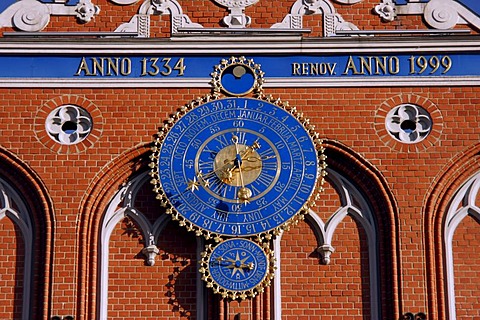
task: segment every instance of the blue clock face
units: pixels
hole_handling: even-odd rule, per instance
[[[234,238],[223,242],[216,246],[211,253],[208,260],[208,272],[215,283],[222,288],[228,291],[236,292],[252,290],[261,285],[269,272],[270,265],[269,260],[266,254],[260,246],[252,241],[240,238]]]
[[[309,134],[295,116],[278,106],[263,100],[242,97],[221,99],[208,102],[189,111],[176,122],[167,133],[158,152],[158,177],[160,185],[170,204],[176,212],[198,229],[221,235],[232,236],[247,236],[267,232],[282,225],[294,217],[303,207],[314,192],[319,168],[316,146]]]

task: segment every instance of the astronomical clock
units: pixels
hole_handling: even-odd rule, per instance
[[[168,119],[158,133],[152,151],[151,173],[154,189],[160,202],[179,224],[207,240],[207,244],[202,255],[200,270],[206,285],[225,298],[244,299],[254,296],[270,284],[275,268],[274,254],[271,248],[271,240],[303,218],[322,190],[326,165],[323,145],[313,127],[297,110],[286,103],[265,94],[262,87],[264,80],[260,65],[243,57],[233,57],[218,64],[212,74],[212,92],[184,106]]]

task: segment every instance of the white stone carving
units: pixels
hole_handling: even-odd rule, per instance
[[[29,212],[25,203],[24,204],[23,196],[17,193],[13,187],[8,182],[1,179],[0,176],[0,221],[3,219],[10,219],[17,227],[21,235],[18,240],[23,239],[24,259],[17,262],[23,266],[23,282],[19,281],[18,288],[22,294],[22,314],[20,319],[24,320],[28,320],[32,318],[30,314],[32,300],[31,289],[31,285],[33,278],[33,274],[32,270],[34,253],[34,240],[33,227]],[[18,241],[15,245],[20,246],[22,241]]]
[[[459,21],[459,15],[452,1],[448,0],[431,0],[426,6],[424,12],[424,16],[427,23],[432,27],[436,29],[450,29],[454,27]]]
[[[159,248],[158,250],[157,246],[152,244],[142,249],[142,254],[144,254],[147,258],[147,259],[146,263],[150,266],[156,265],[155,264],[155,258],[158,254],[159,252]]]
[[[320,254],[322,259],[322,263],[325,265],[329,265],[331,261],[331,254],[336,251],[335,250],[332,246],[328,244],[324,244],[316,249],[316,251]]]
[[[358,3],[364,0],[333,0],[336,2],[343,4],[353,4]]]
[[[193,23],[187,15],[183,14],[183,10],[177,0],[145,0],[138,12],[130,21],[122,24],[114,32],[137,32],[139,37],[150,37],[149,30],[150,20],[150,16],[155,15],[171,15],[171,22],[172,34],[180,32],[181,28],[196,29],[200,29],[204,27],[197,23]],[[324,36],[331,36],[336,35],[336,30],[359,30],[354,24],[346,21],[336,11],[330,0],[297,0],[292,7],[289,14],[284,18],[282,22],[274,24],[271,28],[276,29],[300,29],[304,26],[302,20],[304,15],[319,14],[323,14],[324,26]],[[245,15],[245,8],[258,2],[260,0],[245,0],[241,1],[229,0],[214,0],[216,3],[229,9],[230,14],[222,20],[223,24],[229,28],[245,28],[251,23],[251,18]],[[356,3],[362,0],[337,0],[337,2],[348,4]]]
[[[445,257],[447,302],[448,308],[448,312],[450,319],[456,319],[456,306],[455,301],[456,297],[455,290],[455,263],[453,253],[455,248],[453,244],[456,229],[466,217],[470,216],[477,221],[480,221],[480,209],[478,201],[480,194],[480,171],[470,177],[460,189],[456,191],[454,198],[450,202],[446,217],[443,223],[444,233]],[[457,268],[461,268],[463,261],[457,261]]]
[[[282,22],[273,25],[271,28],[299,29],[303,27],[303,23],[302,20],[304,15],[323,14],[323,25],[324,29],[323,32],[325,37],[333,36],[336,34],[336,30],[359,30],[353,23],[347,22],[343,19],[341,15],[337,13],[332,3],[328,0],[297,0],[292,7],[289,14],[284,18]]]
[[[91,21],[91,20],[95,15],[99,13],[99,7],[96,6],[91,3],[90,0],[81,0],[75,8],[76,16],[79,20],[80,21],[84,23]]]
[[[15,27],[22,31],[32,32],[41,31],[48,25],[51,15],[68,15],[75,16],[80,23],[88,23],[94,16],[99,14],[100,8],[92,3],[91,0],[80,0],[76,6],[69,6],[65,5],[65,2],[43,3],[36,0],[21,0],[14,3],[2,12],[0,14],[0,27]]]
[[[138,37],[149,37],[150,33],[150,15],[144,14],[137,14],[133,16],[129,22],[121,24],[115,31],[116,32],[136,32],[138,33]]]
[[[172,34],[178,33],[179,28],[185,27],[196,28],[203,28],[201,24],[193,23],[187,15],[183,14],[183,11],[179,3],[175,0],[145,0],[143,4],[140,7],[138,13],[131,18],[129,22],[121,24],[114,32],[137,32],[139,37],[150,37],[150,15],[170,15],[171,19],[171,30]]]
[[[427,111],[419,106],[411,104],[402,104],[389,111],[385,120],[386,129],[392,137],[401,142],[410,144],[419,142],[425,139],[432,130],[433,122]]]
[[[246,0],[242,1],[226,0],[213,0],[220,5],[228,8],[230,12],[229,16],[224,17],[222,21],[227,27],[232,28],[244,28],[251,23],[251,18],[244,14],[245,8],[258,2],[260,0]]]
[[[18,9],[13,16],[12,19],[14,26],[21,30],[26,31],[35,31],[42,30],[46,26],[47,26],[50,20],[50,13],[46,5],[34,0],[26,0],[28,1],[16,2],[23,5],[17,5]]]
[[[470,24],[475,28],[480,30],[480,18],[478,14],[472,11],[458,2],[453,0],[432,0],[428,2],[420,2],[416,0],[411,0],[403,5],[398,5],[391,0],[383,0],[380,4],[375,7],[375,12],[385,21],[391,22],[399,15],[423,15],[425,20],[429,26],[436,29],[445,30],[451,29],[458,24]]]
[[[384,21],[388,21],[390,22],[394,20],[396,16],[395,9],[395,4],[391,1],[393,0],[383,0],[381,4],[375,6],[375,11]]]
[[[140,0],[109,0],[116,4],[123,5],[130,5],[138,2]]]
[[[92,119],[89,113],[84,109],[74,105],[63,105],[52,111],[48,116],[45,123],[46,130],[49,136],[58,143],[65,145],[70,145],[78,143],[84,140],[91,132],[93,125]]]

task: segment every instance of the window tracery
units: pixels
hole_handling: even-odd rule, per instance
[[[30,319],[31,291],[33,253],[33,226],[26,206],[20,196],[7,182],[0,178],[0,220],[7,218],[13,221],[13,222],[20,230],[24,245],[24,261],[18,261],[16,262],[22,264],[23,269],[22,294],[22,299],[23,303],[22,308],[22,319],[26,320]]]
[[[446,262],[446,284],[448,313],[450,318],[455,320],[457,311],[456,308],[456,300],[455,283],[454,268],[455,262],[453,256],[453,239],[458,226],[468,216],[473,217],[476,221],[480,221],[480,207],[477,202],[480,189],[480,172],[472,177],[458,190],[449,207],[444,224],[444,242],[446,254],[445,256]]]

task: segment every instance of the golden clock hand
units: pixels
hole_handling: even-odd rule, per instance
[[[252,195],[252,191],[248,188],[245,187],[242,169],[242,157],[239,152],[238,145],[238,137],[234,135],[232,138],[232,142],[234,143],[236,152],[236,156],[235,163],[239,171],[241,186],[237,193],[238,198],[245,204],[249,203],[249,199],[250,199]]]
[[[236,156],[234,164],[238,167],[239,170],[241,185],[243,189],[245,187],[243,178],[242,169],[241,171],[242,165],[242,157],[239,152],[238,145],[238,137],[234,135],[232,138],[232,142],[233,142],[235,146]]]
[[[260,139],[256,139],[252,145],[253,146],[247,146],[244,152],[240,154],[240,155],[242,159],[248,155],[250,153],[255,150],[260,148],[260,145],[258,141]]]
[[[204,186],[208,187],[209,185],[208,179],[209,179],[214,176],[218,173],[222,171],[227,171],[236,167],[231,165],[234,160],[229,160],[231,161],[226,161],[226,163],[222,166],[205,174],[203,174],[200,170],[196,175],[197,178],[202,181]],[[222,181],[224,180],[223,178]]]
[[[243,168],[243,172],[247,172],[256,170],[261,169],[263,168],[262,164],[258,164],[260,165],[252,166],[247,166]]]
[[[251,146],[247,146],[243,152],[239,152],[238,143],[238,136],[233,136],[231,141],[235,144],[236,154],[235,158],[230,160],[225,160],[224,165],[216,169],[205,174],[197,174],[197,178],[204,180],[208,179],[218,173],[223,171],[221,179],[224,182],[229,182],[232,177],[232,173],[238,166],[237,162],[242,162],[243,158],[256,149],[261,148],[257,138]]]
[[[244,159],[249,162],[254,162],[267,160],[276,158],[276,156],[271,156],[259,157],[251,156]]]

